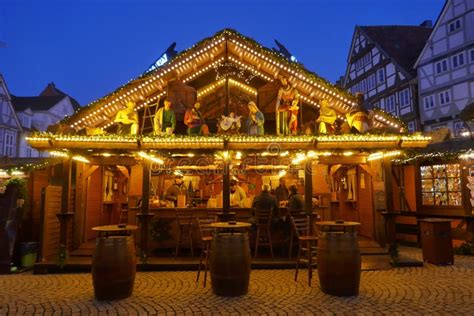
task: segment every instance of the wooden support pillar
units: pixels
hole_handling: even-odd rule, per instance
[[[223,212],[227,215],[230,211],[230,160],[226,158],[224,158],[223,163]]]
[[[149,223],[152,218],[154,214],[150,212],[150,206],[149,202],[150,194],[151,167],[151,162],[145,161],[143,164],[143,171],[142,194],[142,202],[141,211],[137,215],[140,227],[139,233],[140,235],[140,250],[141,252],[140,257],[143,263],[146,263],[147,258],[149,254]]]
[[[394,213],[393,192],[393,181],[392,164],[390,158],[384,158],[383,162],[385,186],[386,212],[382,213],[384,215],[385,227],[386,241],[390,246],[396,242],[396,234],[395,225],[396,213]]]
[[[72,171],[72,159],[69,158],[64,160],[62,164],[61,181],[61,208],[56,215],[58,217],[60,226],[60,256],[65,256],[64,259],[66,259],[65,255],[68,249],[68,223],[70,218],[74,216],[73,210],[70,210],[71,181]]]
[[[309,214],[310,218],[311,225],[310,226],[310,234],[313,234],[313,227],[314,219],[312,203],[312,160],[308,159],[305,164],[304,167],[304,175],[305,173],[304,182],[304,195],[305,201],[304,199],[305,210],[306,214]]]

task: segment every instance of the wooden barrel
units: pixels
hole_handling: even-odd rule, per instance
[[[211,244],[210,263],[210,269],[212,289],[215,294],[223,296],[238,296],[247,294],[250,276],[250,268],[251,260],[248,233],[214,233],[213,239]]]
[[[101,237],[97,238],[92,264],[92,273],[95,297],[99,300],[113,300],[126,298],[131,296],[133,289],[136,271],[136,257],[133,236],[113,236],[111,237]]]
[[[317,257],[317,267],[321,289],[324,293],[339,296],[349,296],[358,295],[360,282],[361,260],[357,237],[357,233],[329,232],[322,232],[318,238]]]

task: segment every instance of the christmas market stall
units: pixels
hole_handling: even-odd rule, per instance
[[[392,168],[391,159],[403,157],[406,150],[426,147],[431,138],[418,134],[408,134],[403,122],[380,109],[367,110],[363,94],[354,96],[314,74],[283,52],[266,48],[233,30],[225,29],[174,56],[165,56],[139,77],[130,81],[113,92],[81,109],[49,130],[28,138],[30,145],[62,159],[61,185],[50,185],[50,190],[58,190],[62,193],[55,197],[61,208],[47,210],[57,214],[59,231],[48,231],[44,234],[58,234],[60,239],[48,246],[58,255],[82,248],[96,238],[97,232],[91,228],[103,225],[136,224],[140,226],[135,234],[142,259],[154,254],[181,254],[200,246],[201,241],[197,219],[214,216],[252,222],[254,214],[252,206],[267,190],[278,202],[272,236],[277,254],[287,254],[290,231],[283,228],[292,208],[319,220],[340,220],[360,222],[359,235],[383,243],[386,239],[383,212],[394,212]],[[187,237],[193,242],[181,249],[184,225],[179,222],[179,214],[186,211],[193,214]],[[289,195],[300,197],[295,205]]]
[[[394,161],[393,197],[394,201],[394,209],[397,214],[395,222],[397,237],[399,241],[415,244],[420,244],[420,232],[418,220],[426,218],[437,218],[451,221],[453,244],[459,246],[466,242],[471,245],[474,240],[474,150],[471,139],[463,138],[444,140],[442,136],[440,141],[433,142],[426,148],[411,152],[405,157]],[[433,139],[439,139],[443,131],[436,131],[433,135]]]

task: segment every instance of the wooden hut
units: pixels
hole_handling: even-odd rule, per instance
[[[385,239],[382,212],[393,212],[392,181],[391,159],[409,148],[426,147],[430,137],[406,133],[403,122],[379,109],[370,112],[370,132],[354,135],[344,128],[347,114],[356,103],[355,97],[304,68],[300,63],[294,62],[233,30],[225,29],[187,49],[167,62],[120,87],[113,92],[81,109],[58,124],[47,133],[38,134],[27,139],[32,147],[63,157],[61,172],[55,174],[63,182],[58,186],[51,186],[46,193],[47,213],[57,215],[59,231],[45,231],[45,235],[59,234],[59,242],[49,246],[51,254],[78,248],[96,237],[91,227],[118,223],[127,208],[127,222],[138,222],[140,226],[138,242],[144,254],[150,251],[149,224],[160,218],[175,218],[176,206],[167,207],[158,201],[172,181],[172,173],[178,171],[184,174],[187,188],[193,187],[196,204],[193,208],[198,216],[212,209],[230,211],[229,182],[233,177],[238,179],[250,197],[260,193],[260,184],[267,183],[273,186],[284,173],[289,183],[294,183],[304,195],[306,212],[313,213],[313,197],[319,198],[318,216],[323,219],[355,220],[361,222],[360,234],[383,243]],[[280,87],[280,77],[285,77],[299,93],[298,133],[291,135],[276,135],[276,104]],[[248,101],[255,101],[265,118],[265,135],[248,136],[244,129],[231,135],[219,133],[216,124],[223,114],[248,117]],[[116,135],[115,117],[128,101],[135,102],[139,120],[138,136]],[[185,136],[184,114],[197,100],[202,104],[201,110],[211,132],[206,136]],[[173,135],[153,135],[154,117],[166,98],[171,101],[177,122]],[[320,102],[327,99],[336,113],[335,133],[318,135],[313,127],[320,114]],[[248,216],[250,210],[248,202],[235,210],[238,216]],[[349,197],[347,185],[349,175],[352,182]],[[158,229],[173,229],[171,224]],[[221,190],[221,203],[217,198]]]

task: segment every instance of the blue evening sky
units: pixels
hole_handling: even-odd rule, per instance
[[[0,41],[7,43],[7,48],[0,48],[0,71],[4,76],[12,94],[22,96],[38,95],[48,82],[54,81],[57,87],[74,97],[83,105],[103,96],[143,72],[174,40],[179,51],[184,49],[226,27],[233,28],[268,47],[274,46],[273,39],[278,39],[309,69],[334,83],[345,71],[348,50],[355,25],[417,25],[426,19],[435,21],[444,4],[444,0],[273,0],[236,1],[160,0],[0,0]]]

